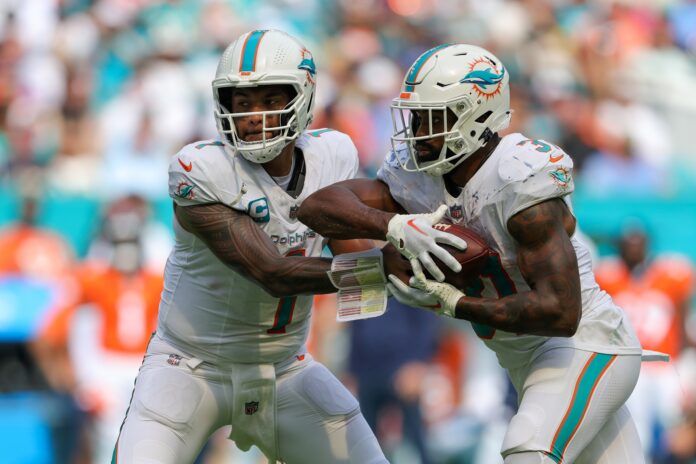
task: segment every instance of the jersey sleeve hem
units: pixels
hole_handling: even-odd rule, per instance
[[[510,218],[522,211],[546,201],[559,198],[562,199],[566,197],[570,192],[562,192],[558,195],[540,198],[536,198],[516,206],[508,213],[507,217],[503,217],[503,222],[506,232],[510,233],[508,229],[508,222]]]

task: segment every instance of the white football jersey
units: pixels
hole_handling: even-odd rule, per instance
[[[442,177],[433,177],[424,173],[403,171],[397,158],[409,156],[405,148],[388,154],[377,176],[387,184],[394,199],[410,213],[422,213],[434,211],[441,203],[449,206],[448,216],[452,221],[476,230],[499,255],[490,258],[476,285],[464,290],[467,295],[495,298],[530,290],[517,265],[517,249],[515,241],[507,230],[507,220],[520,211],[550,198],[562,198],[572,210],[569,195],[574,189],[571,158],[558,147],[541,140],[531,140],[518,133],[504,136],[499,145],[467,184],[456,198],[448,194]],[[515,368],[528,361],[531,354],[540,347],[568,346],[603,353],[640,353],[640,346],[623,312],[597,284],[593,274],[590,252],[574,235],[571,240],[576,253],[580,272],[582,299],[582,317],[576,334],[570,338],[540,336],[510,333],[473,323],[476,332],[497,355],[502,366],[506,368]]]
[[[217,362],[275,362],[288,358],[304,344],[308,333],[312,295],[274,298],[257,285],[221,262],[199,238],[183,229],[175,218],[174,225],[176,242],[165,267],[165,281],[159,311],[158,332],[164,339],[202,359]],[[260,165],[230,154],[221,142],[214,140],[202,141],[185,146],[171,161],[169,171],[169,194],[179,206],[213,203],[221,203],[251,216],[275,244],[280,255],[320,256],[325,240],[296,219],[296,212],[303,199],[322,187],[354,177],[358,169],[357,150],[346,134],[327,129],[305,131],[295,142],[304,154],[306,173],[302,192],[294,199],[274,181]]]

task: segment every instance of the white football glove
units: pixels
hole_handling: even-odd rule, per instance
[[[434,301],[441,307],[436,311],[440,314],[455,318],[457,304],[462,297],[466,296],[464,293],[451,284],[430,280],[426,278],[419,263],[415,262],[414,271],[415,276],[410,279],[408,288],[414,290],[408,295],[416,295],[415,290],[419,291],[418,298],[424,301]],[[393,281],[390,275],[390,280],[393,284]]]
[[[399,278],[392,274],[391,273],[388,277],[391,282],[386,284],[389,291],[398,301],[407,306],[416,307],[431,310],[438,311],[441,307],[438,300],[434,296],[430,295],[423,291],[409,286],[402,282]]]
[[[426,214],[396,215],[389,221],[387,239],[410,261],[413,267],[414,262],[420,261],[433,277],[439,281],[444,281],[444,275],[435,264],[430,254],[434,255],[455,272],[461,272],[461,266],[450,253],[438,245],[438,243],[448,244],[464,251],[467,246],[466,241],[454,235],[436,229],[431,226],[442,220],[447,211],[447,205],[441,205],[435,212]]]

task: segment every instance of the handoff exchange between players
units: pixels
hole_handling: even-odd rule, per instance
[[[361,413],[356,400],[334,376],[306,352],[304,345],[308,334],[312,294],[336,291],[326,274],[332,260],[319,257],[326,241],[296,219],[297,208],[307,195],[325,186],[354,177],[358,168],[357,151],[347,135],[326,129],[306,131],[312,117],[316,71],[311,53],[294,38],[282,32],[257,30],[244,34],[224,51],[212,84],[220,139],[191,143],[172,158],[169,173],[169,192],[174,201],[176,244],[167,262],[157,330],[150,342],[111,462],[129,464],[162,463],[192,463],[214,430],[232,424],[232,438],[242,450],[256,444],[271,461],[302,464],[349,463],[387,463],[375,437]],[[329,244],[333,251],[352,251],[346,244],[332,239]]]
[[[582,464],[632,464],[644,462],[636,430],[625,403],[638,379],[642,350],[624,313],[595,282],[589,252],[576,238],[576,223],[569,197],[573,190],[572,161],[558,146],[517,133],[502,137],[497,133],[507,127],[510,117],[508,71],[494,55],[478,47],[461,44],[438,45],[420,56],[407,73],[400,95],[391,104],[394,123],[393,149],[387,156],[375,180],[347,180],[314,193],[302,203],[298,218],[322,236],[339,239],[362,238],[388,240],[412,262],[415,277],[389,275],[391,293],[401,302],[472,322],[476,332],[497,355],[501,366],[507,370],[519,396],[519,409],[509,426],[501,448],[505,464],[577,463]],[[495,252],[480,275],[472,276],[468,288],[457,288],[445,282],[429,254],[442,232],[431,226],[446,214],[451,221],[466,226],[481,235]],[[424,267],[438,280],[426,278]]]

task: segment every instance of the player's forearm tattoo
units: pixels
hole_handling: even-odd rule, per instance
[[[279,254],[274,244],[259,226],[248,216],[221,204],[211,204],[186,207],[176,207],[176,217],[184,228],[198,236],[221,261],[243,275],[255,281],[276,297],[310,293],[330,293],[336,290],[329,280],[326,273],[330,268],[331,259],[322,258],[310,258],[297,256],[285,257]]]
[[[462,297],[457,307],[457,317],[514,333],[526,333],[551,336],[572,334],[577,327],[581,313],[581,289],[576,255],[563,222],[571,217],[561,199],[544,202],[522,211],[509,220],[508,229],[518,245],[517,264],[531,291],[511,295],[500,299]]]
[[[338,239],[368,238],[379,240],[385,240],[387,225],[391,216],[382,212],[359,203],[346,208],[337,209],[341,214],[325,214],[313,216],[316,218],[306,223],[315,231],[323,236]]]
[[[401,208],[392,199],[387,186],[379,181],[363,179],[354,179],[326,187],[314,193],[303,202],[298,213],[298,219],[326,238],[345,239],[366,238],[380,240],[385,240],[389,221],[395,212],[400,212]]]

